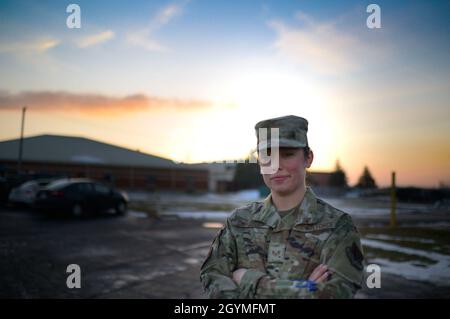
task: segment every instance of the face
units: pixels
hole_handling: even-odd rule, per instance
[[[270,188],[273,193],[277,193],[281,195],[288,195],[305,186],[306,168],[310,167],[313,160],[313,154],[310,150],[309,156],[305,157],[303,148],[279,148],[279,167],[277,172],[273,174],[263,174],[263,178],[266,185]],[[268,155],[270,155],[270,150],[268,150]],[[270,163],[266,164],[270,166]]]

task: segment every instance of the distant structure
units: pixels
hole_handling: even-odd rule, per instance
[[[306,181],[308,186],[317,187],[332,187],[333,172],[313,172],[307,171]]]
[[[122,188],[147,190],[152,191],[160,190],[175,191],[209,191],[209,173],[207,169],[186,164],[178,164],[168,159],[81,137],[50,135],[39,135],[23,139],[22,171],[29,173],[55,174],[71,177],[85,177],[103,181]],[[0,141],[0,176],[16,172],[19,147],[19,139]]]
[[[207,169],[209,172],[209,191],[213,192],[222,193],[250,189],[260,189],[266,187],[259,170],[259,165],[255,163],[225,163],[217,162],[215,163],[207,163],[191,164],[196,168]],[[307,185],[312,186],[315,192],[319,194],[332,195],[339,195],[347,190],[346,185],[342,186],[337,186],[332,183],[336,178],[336,172],[315,172],[307,171]]]
[[[214,163],[206,163],[192,164],[192,167],[202,169],[208,170],[209,174],[209,178],[208,187],[210,192],[223,193],[233,191],[235,190],[234,183],[234,179],[237,163],[228,163],[216,162]]]
[[[306,180],[306,184],[312,187],[313,191],[319,196],[341,196],[345,194],[348,190],[347,185],[340,182],[347,179],[343,178],[341,173],[336,171],[328,172],[307,171]],[[341,181],[338,183],[335,181]]]

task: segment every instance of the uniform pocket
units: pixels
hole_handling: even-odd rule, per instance
[[[287,239],[284,270],[288,275],[286,279],[307,279],[312,272],[320,263],[320,254],[321,240],[308,232],[299,231],[294,229],[292,230]]]
[[[236,242],[238,254],[238,261],[239,267],[250,268],[261,270],[265,270],[265,265],[267,258],[267,240],[268,228],[258,227],[235,227],[236,233]]]

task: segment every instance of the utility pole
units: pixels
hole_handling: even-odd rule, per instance
[[[23,144],[24,125],[25,119],[25,115],[27,107],[26,106],[22,108],[22,114],[21,129],[21,133],[19,145],[19,156],[18,161],[17,174],[20,175],[22,170],[22,162]]]
[[[396,191],[396,173],[394,172],[392,172],[391,181],[391,212],[390,227],[395,227],[397,226],[396,209],[397,200]]]

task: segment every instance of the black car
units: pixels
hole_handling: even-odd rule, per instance
[[[111,211],[118,215],[126,214],[128,199],[126,195],[103,184],[87,179],[67,179],[55,181],[37,193],[34,205],[40,211],[51,213],[67,213],[76,217],[84,215],[90,215],[97,214],[102,212]]]

